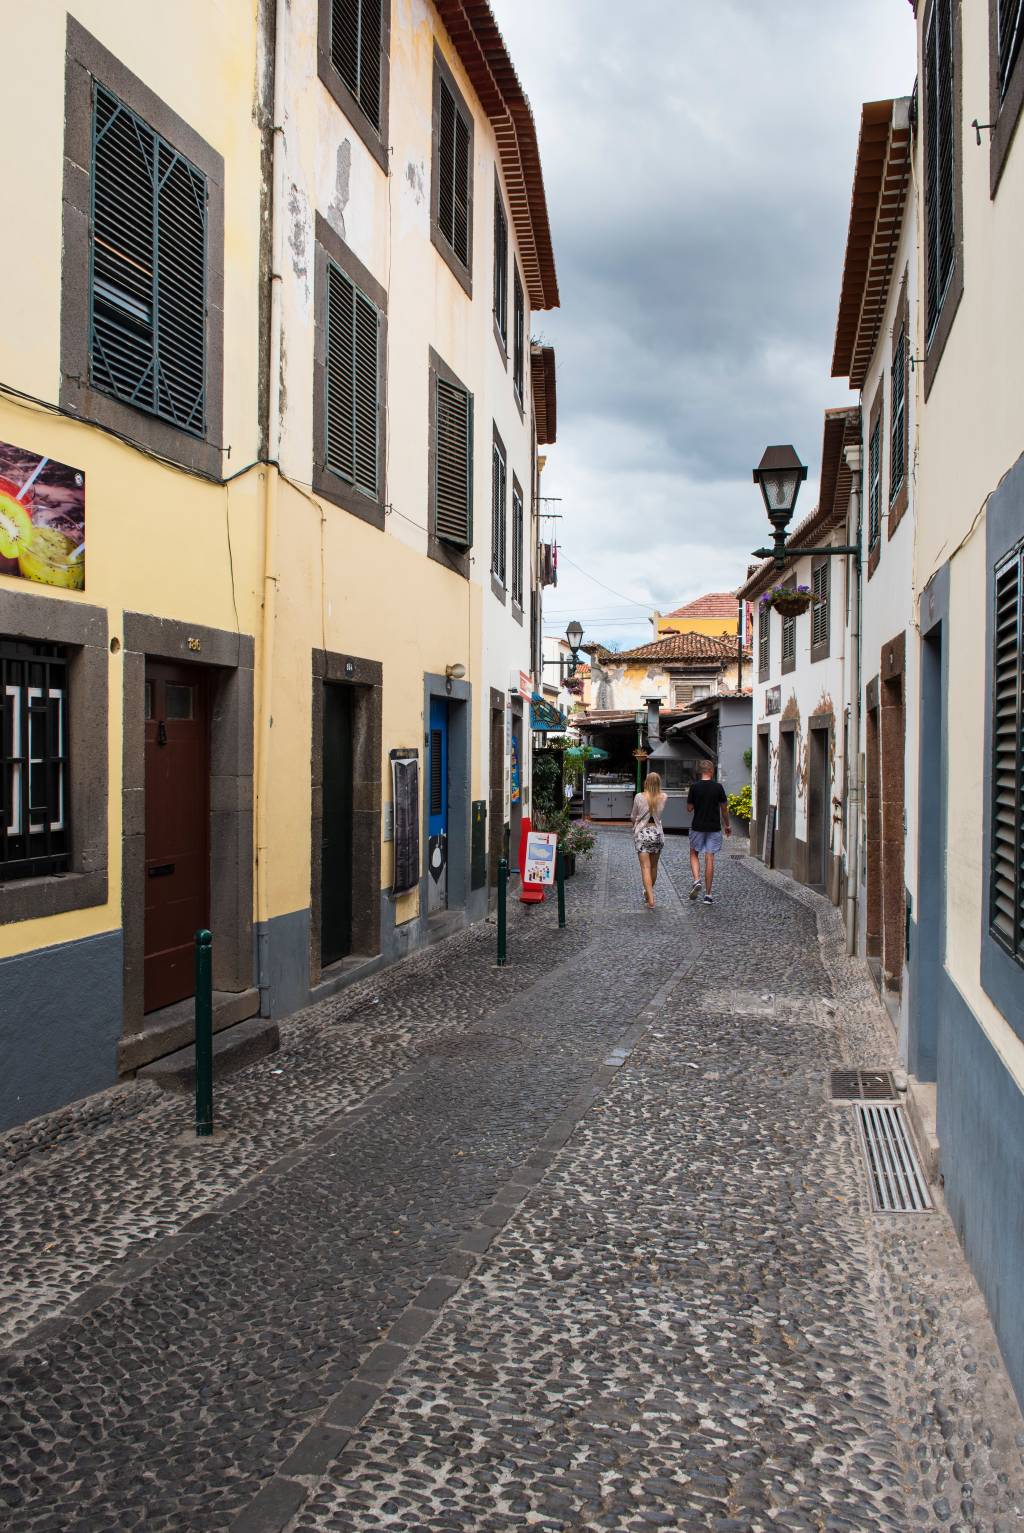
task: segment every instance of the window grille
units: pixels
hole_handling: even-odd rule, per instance
[[[198,437],[206,430],[207,185],[204,175],[103,86],[95,85],[93,107],[89,373],[94,387]]]
[[[767,606],[760,609],[758,617],[759,671],[762,676],[767,676],[770,665],[770,610]]]
[[[673,688],[673,702],[676,707],[688,707],[693,700],[694,694],[694,685],[689,682],[676,682]]]
[[[438,81],[439,93],[438,136],[438,177],[437,217],[439,230],[462,265],[468,268],[469,260],[470,128],[445,80],[441,77]]]
[[[1022,651],[1022,610],[1024,606],[1022,575],[1024,556],[1019,549],[995,574],[994,619],[990,901],[989,919],[992,936],[1020,962],[1024,963],[1024,715]]]
[[[829,637],[829,563],[825,561],[812,570],[812,592],[813,596],[812,615],[812,648],[824,645]]]
[[[1005,96],[1013,70],[1020,52],[1022,39],[1024,35],[1024,0],[998,0],[998,75],[1000,100]]]
[[[377,309],[338,267],[328,262],[325,390],[326,467],[362,492],[376,498],[379,486],[379,349],[380,317]]]
[[[0,881],[66,872],[70,847],[68,761],[68,696],[66,655],[62,647],[4,639],[0,643],[0,761],[2,765],[0,812]]]
[[[890,505],[894,500],[903,484],[906,472],[907,428],[907,346],[906,323],[904,319],[893,349],[890,390],[891,417],[890,432]]]
[[[934,0],[926,30],[924,50],[924,95],[927,156],[925,169],[926,331],[929,342],[937,324],[955,264],[955,225],[954,202],[955,152],[953,93],[953,0]]]
[[[869,549],[874,548],[878,542],[880,537],[881,497],[881,416],[879,415],[872,429],[869,445]]]
[[[435,475],[435,536],[467,548],[472,543],[472,397],[466,390],[437,376],[435,387],[435,430],[436,452]]]
[[[782,622],[782,634],[781,655],[783,663],[795,659],[796,616],[784,616]]]
[[[504,587],[506,581],[506,545],[507,541],[506,502],[506,459],[501,449],[496,442],[492,450],[492,476],[491,569]]]
[[[496,184],[495,191],[494,222],[494,320],[503,342],[507,342],[508,257],[508,226],[500,191]]]
[[[512,499],[513,520],[512,537],[512,598],[522,608],[524,597],[524,513],[522,493],[514,485]]]
[[[524,395],[525,306],[524,293],[517,269],[514,274],[514,321],[513,380],[516,395],[521,403]]]
[[[331,0],[330,47],[331,61],[374,128],[380,129],[382,31],[381,0]]]

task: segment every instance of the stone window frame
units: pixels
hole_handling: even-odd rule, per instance
[[[309,959],[311,989],[342,966],[363,963],[381,953],[381,937],[383,664],[377,661],[315,648],[312,652],[311,791],[310,910]],[[353,915],[351,955],[325,969],[322,963],[321,934],[322,890],[323,762],[323,689],[325,685],[351,686],[356,696],[353,712],[353,852]]]
[[[832,611],[831,568],[833,559],[825,553],[812,556],[812,592],[813,590],[813,579],[816,572],[822,569],[826,571],[825,607],[826,611],[825,638],[815,644],[814,637],[814,604],[813,600],[809,613],[810,621],[810,659],[813,664],[830,656],[830,646]]]
[[[1000,98],[998,62],[998,0],[989,0],[989,79],[990,93],[989,122],[994,125],[990,132],[990,198],[995,198],[1024,103],[1024,46],[1021,47],[1012,69],[1005,94]]]
[[[922,246],[924,325],[924,398],[927,402],[964,291],[963,225],[962,121],[963,112],[962,97],[963,66],[962,61],[962,29],[960,0],[953,0],[951,8],[953,40],[953,180],[954,262],[933,333],[927,336],[928,248],[926,224],[927,216],[925,185],[929,146],[926,103],[924,97],[924,72],[922,68],[921,110],[919,114],[922,148]],[[925,12],[921,36],[923,45],[937,0],[931,0]]]
[[[384,530],[387,499],[386,469],[387,461],[387,370],[388,336],[387,292],[334,230],[318,210],[315,216],[313,419],[313,489],[320,496],[380,530]],[[333,262],[374,305],[380,316],[378,359],[378,492],[375,498],[350,485],[326,466],[326,378],[328,261]]]
[[[107,610],[71,600],[37,596],[4,589],[0,606],[0,628],[5,636],[29,642],[58,644],[66,649],[68,672],[68,745],[67,762],[71,842],[66,872],[0,882],[0,924],[16,923],[106,905],[108,898],[109,667]]]
[[[197,132],[72,17],[68,15],[65,67],[65,115],[63,184],[60,373],[60,406],[76,417],[111,430],[189,470],[220,480],[222,475],[224,364],[224,159]],[[100,82],[204,174],[208,191],[207,218],[206,436],[199,438],[93,387],[89,381],[91,180],[93,80]]]
[[[147,659],[179,661],[207,669],[211,677],[209,761],[210,769],[210,929],[214,932],[213,989],[235,993],[248,990],[253,984],[254,775],[254,672],[255,642],[252,635],[127,610],[123,615],[122,784],[122,914],[124,991],[123,1006],[126,1041],[143,1029],[144,1000],[145,731],[145,675]],[[122,1069],[129,1058],[122,1044]]]
[[[474,395],[458,375],[447,365],[434,348],[430,346],[428,377],[428,463],[427,552],[429,557],[467,580],[470,578],[472,543],[464,548],[440,538],[435,534],[436,506],[436,427],[436,386],[438,378],[467,393],[470,401],[471,413],[470,452],[471,456],[470,484],[472,488],[475,475],[473,467],[475,422]],[[473,517],[471,506],[471,525]]]
[[[910,358],[913,339],[910,327],[909,294],[909,270],[904,270],[896,308],[891,339],[891,348],[902,329],[904,336],[904,469],[902,481],[892,496],[892,397],[891,364],[889,384],[890,398],[890,419],[887,437],[889,457],[889,501],[887,519],[887,538],[891,540],[908,507],[910,471],[910,411],[911,389]]]
[[[452,71],[435,40],[433,59],[431,137],[431,185],[430,230],[431,242],[469,298],[473,297],[475,134],[475,119],[457,82]],[[439,218],[439,139],[440,85],[442,78],[453,95],[457,111],[461,111],[468,125],[469,141],[469,169],[467,195],[467,263],[464,267],[440,229]]]
[[[381,0],[380,128],[374,127],[360,103],[331,61],[331,18],[332,0],[318,0],[317,47],[317,71],[319,79],[342,112],[384,174],[389,175],[389,157],[391,0]]]

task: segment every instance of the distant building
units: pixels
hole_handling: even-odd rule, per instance
[[[684,708],[722,691],[734,692],[751,679],[749,648],[742,651],[743,679],[739,678],[740,660],[736,637],[712,636],[699,633],[672,634],[624,652],[614,653],[598,649],[592,653],[591,707],[602,711],[640,708],[650,696],[658,696],[664,706],[674,709]]]
[[[655,610],[651,619],[655,639],[674,633],[692,633],[714,636],[738,634],[740,609],[734,592],[712,592],[703,595],[665,615]],[[744,636],[750,634],[747,626]]]

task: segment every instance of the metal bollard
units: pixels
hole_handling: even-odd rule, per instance
[[[556,852],[556,872],[558,916],[558,927],[563,930],[566,926],[564,874],[564,860],[560,845]]]
[[[498,863],[497,950],[497,967],[504,967],[507,963],[506,951],[507,939],[507,914],[506,910],[507,900],[508,862],[503,857]]]
[[[197,1137],[210,1137],[213,1133],[213,1089],[212,934],[203,928],[195,934],[195,1043],[196,1065],[195,1081],[196,1103],[196,1121],[195,1132]]]

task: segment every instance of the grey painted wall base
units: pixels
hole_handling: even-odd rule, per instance
[[[941,974],[937,1098],[937,1128],[946,1202],[959,1239],[983,1293],[1008,1371],[1019,1400],[1024,1404],[1024,1201],[1024,1095],[1004,1066],[958,989],[943,969]]]
[[[394,923],[394,904],[385,892],[381,894],[381,953],[369,956],[356,955],[328,968],[314,987],[310,983],[310,909],[288,913],[256,926],[261,1015],[280,1020],[308,1005],[327,998],[474,922],[484,920],[487,915],[487,889],[472,891],[466,907],[456,907],[432,917],[422,916],[396,927]]]
[[[121,1035],[122,983],[122,942],[120,930],[0,960],[0,1131],[111,1086],[117,1081],[117,1045]]]

